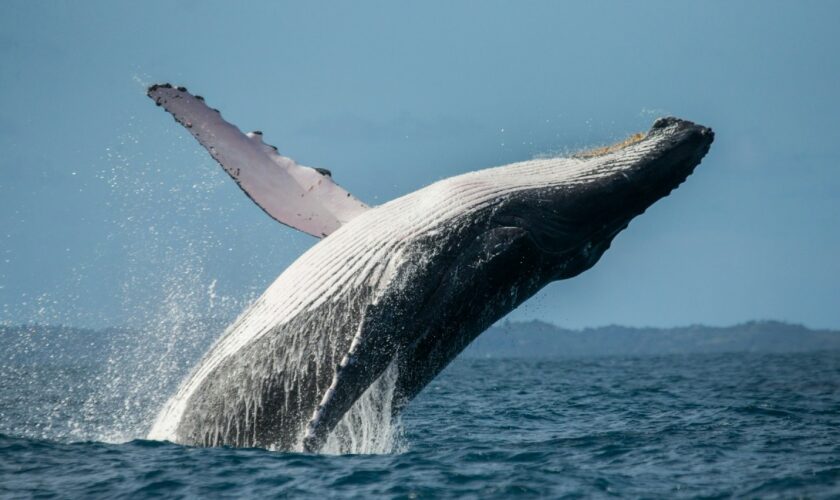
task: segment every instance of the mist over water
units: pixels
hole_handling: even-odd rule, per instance
[[[398,374],[397,363],[392,363],[386,370],[364,393],[338,423],[335,430],[331,433],[320,452],[326,454],[371,454],[398,453],[407,449],[408,444],[405,440],[401,417],[392,415],[391,411]]]
[[[96,414],[111,414],[114,421],[100,423],[89,430],[93,434],[86,439],[122,441],[144,437],[154,417],[181,380],[214,339],[220,335],[225,324],[247,304],[249,297],[230,297],[217,292],[217,279],[204,269],[212,251],[223,245],[224,239],[213,230],[208,218],[224,218],[229,211],[211,208],[212,193],[220,188],[225,180],[219,172],[204,167],[199,160],[188,168],[168,162],[166,158],[147,158],[141,150],[136,150],[143,134],[122,136],[118,147],[106,149],[106,156],[111,169],[102,173],[101,180],[111,186],[114,234],[124,241],[125,265],[120,271],[123,277],[120,293],[125,327],[114,335],[108,347],[109,353],[98,377],[101,387],[89,395],[84,406],[85,423],[93,420]],[[173,183],[171,175],[162,175],[162,169],[180,170]],[[174,208],[174,213],[163,212],[160,207]]]

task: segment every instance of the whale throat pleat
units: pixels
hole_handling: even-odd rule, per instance
[[[237,127],[223,119],[219,111],[206,106],[203,97],[191,95],[185,88],[164,84],[150,86],[148,96],[174,116],[175,120],[187,129],[256,204],[275,220],[319,238],[325,237],[370,208],[332,180],[332,175],[328,170],[300,165],[290,158],[280,155],[275,147],[264,143],[261,132],[242,133]]]

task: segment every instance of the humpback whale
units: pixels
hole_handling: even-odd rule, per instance
[[[287,269],[231,324],[182,383],[155,420],[148,438],[201,446],[250,446],[318,452],[338,423],[365,391],[391,368],[396,372],[390,411],[397,414],[479,334],[552,281],[571,278],[592,267],[631,220],[685,181],[708,151],[714,136],[712,129],[672,117],[657,119],[650,129],[617,144],[562,158],[540,158],[453,176],[378,206],[368,206],[334,182],[331,171],[300,165],[263,141],[262,132],[243,133],[185,88],[166,84],[150,86],[147,94],[185,127],[257,205],[275,220],[321,239]]]

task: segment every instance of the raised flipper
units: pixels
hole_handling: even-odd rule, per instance
[[[217,110],[208,107],[201,96],[193,96],[183,87],[174,87],[169,84],[155,84],[148,89],[148,96],[174,116],[175,120],[186,128],[236,182],[243,191],[271,217],[282,223],[317,237],[325,237],[356,216],[370,208],[334,182],[328,170],[299,165],[293,160],[278,154],[276,148],[262,142],[262,132],[243,133],[235,126],[225,121]]]

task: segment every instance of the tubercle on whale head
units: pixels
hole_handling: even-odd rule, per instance
[[[582,215],[587,215],[590,221],[607,222],[611,224],[627,222],[678,187],[694,170],[708,151],[714,139],[714,133],[710,128],[673,117],[656,119],[649,131],[642,137],[626,144],[601,156],[600,170],[605,174],[596,176],[576,190],[573,202],[582,207]]]
[[[538,247],[546,253],[555,255],[556,266],[552,271],[555,280],[570,278],[592,267],[609,247],[614,237],[628,225],[630,221],[680,185],[694,170],[708,151],[714,138],[712,129],[685,120],[669,117],[657,119],[647,133],[634,135],[614,145],[587,151],[574,156],[578,161],[582,172],[567,186],[559,185],[541,197],[542,205],[536,209],[532,206],[523,208],[531,212],[528,217],[522,217]]]
[[[679,186],[694,170],[708,151],[715,135],[711,129],[686,120],[670,117],[656,119],[647,134],[593,160],[603,175],[593,175],[590,180],[576,189],[571,202],[579,206],[585,223],[590,224],[594,221],[605,223],[627,222]]]

